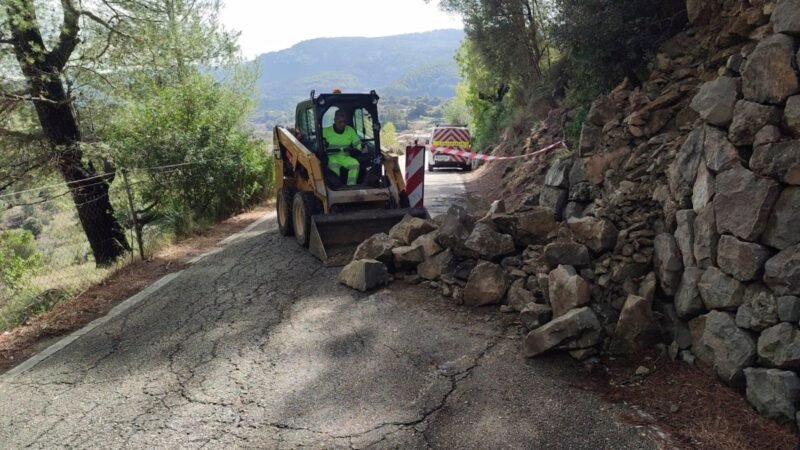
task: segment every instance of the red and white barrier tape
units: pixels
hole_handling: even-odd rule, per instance
[[[497,156],[473,153],[458,149],[452,148],[435,147],[431,146],[431,151],[434,153],[440,153],[459,156],[471,159],[486,161],[511,160],[525,158],[535,156],[552,150],[561,146],[567,148],[564,141],[560,141],[551,145],[531,153],[517,156]]]

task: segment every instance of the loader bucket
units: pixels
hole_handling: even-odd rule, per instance
[[[350,262],[357,246],[372,235],[388,231],[407,215],[420,218],[429,218],[427,211],[423,208],[408,209],[373,210],[325,215],[317,215],[312,217],[309,246],[311,253],[320,259],[326,267],[334,267],[346,265]]]

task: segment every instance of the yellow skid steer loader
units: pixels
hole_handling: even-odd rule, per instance
[[[311,252],[328,266],[344,265],[350,260],[357,245],[373,234],[386,232],[406,215],[423,218],[430,217],[424,208],[410,209],[404,182],[397,158],[383,154],[380,144],[380,124],[377,105],[380,97],[373,90],[368,94],[333,93],[316,95],[312,90],[310,99],[297,104],[294,130],[278,126],[274,130],[274,152],[279,230],[285,236],[293,235],[300,245],[309,247]],[[324,128],[332,126],[337,111],[342,111],[347,118],[348,126],[355,130],[361,142],[360,148],[353,146],[346,150],[351,160],[358,160],[358,168],[350,166],[350,170],[359,172],[355,177],[339,164],[329,164],[329,157],[344,150],[333,148],[324,138]]]

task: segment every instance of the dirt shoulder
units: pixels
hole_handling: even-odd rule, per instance
[[[180,241],[161,250],[145,261],[137,261],[116,271],[101,283],[68,300],[61,302],[48,312],[31,319],[21,326],[0,335],[0,373],[7,371],[50,343],[54,339],[79,329],[94,320],[105,315],[115,306],[164,276],[184,269],[189,260],[214,248],[225,238],[242,230],[263,216],[273,208],[269,206],[261,206],[250,211],[230,218],[206,230],[201,234]]]

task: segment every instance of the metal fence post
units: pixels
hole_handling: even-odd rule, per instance
[[[128,199],[130,213],[133,224],[141,259],[144,260],[145,258],[143,247],[142,230],[139,224],[135,208],[132,194],[128,177],[129,170],[125,168],[122,169],[123,180]]]

